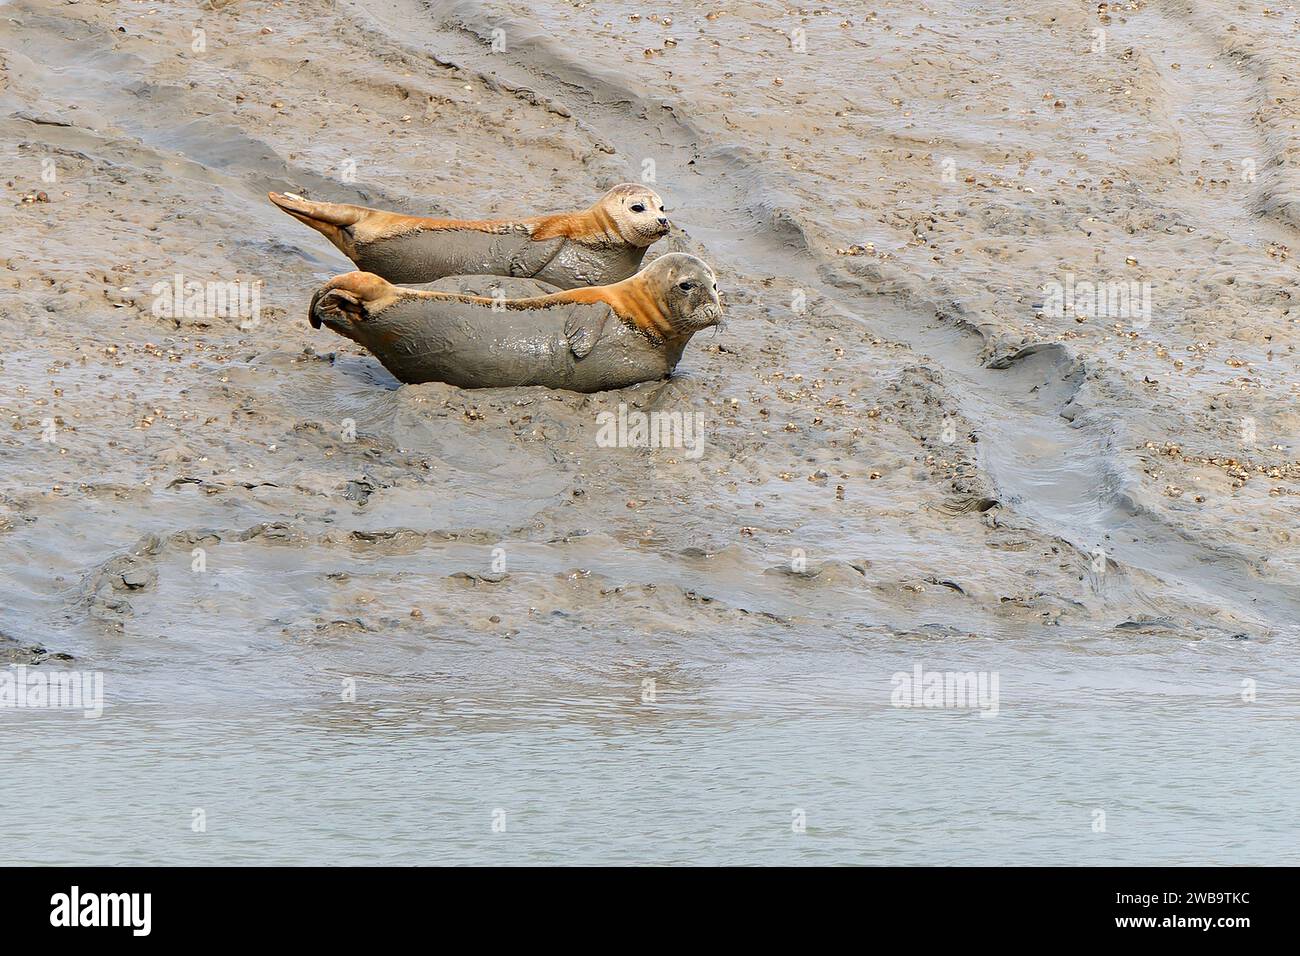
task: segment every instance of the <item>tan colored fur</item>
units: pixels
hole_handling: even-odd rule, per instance
[[[359,247],[378,241],[423,231],[463,230],[501,234],[523,227],[533,241],[562,237],[581,242],[648,244],[619,225],[614,206],[639,186],[625,184],[612,189],[588,210],[509,220],[463,220],[413,216],[356,205],[313,201],[292,194],[268,193],[269,200],[285,212],[321,233],[349,258],[356,258]]]

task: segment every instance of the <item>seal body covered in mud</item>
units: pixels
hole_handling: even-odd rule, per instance
[[[637,275],[618,283],[519,299],[467,295],[396,287],[373,273],[355,272],[334,278],[314,295],[308,316],[313,327],[325,326],[365,346],[397,378],[407,384],[437,381],[468,388],[538,385],[589,393],[666,378],[675,368],[689,339],[699,330],[720,324],[721,312],[714,273],[702,260],[681,253],[659,258]]]
[[[640,268],[646,249],[671,230],[661,199],[654,191],[636,183],[617,185],[587,210],[511,220],[455,220],[410,216],[353,205],[317,202],[290,194],[268,193],[271,202],[324,235],[362,270],[396,283],[422,283],[453,275],[479,274],[535,278],[562,289],[609,284],[628,278]]]

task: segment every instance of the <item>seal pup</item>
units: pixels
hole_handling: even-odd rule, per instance
[[[361,269],[396,283],[423,283],[451,275],[481,274],[535,278],[562,289],[611,284],[635,275],[649,246],[669,233],[671,227],[659,195],[643,185],[627,183],[613,187],[587,210],[512,220],[457,220],[410,216],[353,205],[317,202],[290,194],[268,193],[271,203],[323,234]]]
[[[373,274],[358,271],[334,278],[314,295],[308,316],[312,327],[325,326],[367,348],[398,380],[409,384],[438,381],[469,389],[533,385],[584,392],[596,392],[664,378],[673,372],[689,339],[699,330],[720,324],[722,316],[714,272],[694,256],[676,253],[659,257],[637,275],[618,283],[520,299],[493,298],[398,287]]]

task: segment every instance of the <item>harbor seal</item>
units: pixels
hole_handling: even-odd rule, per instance
[[[611,284],[632,276],[640,268],[646,249],[671,231],[661,198],[643,185],[624,183],[611,189],[588,210],[512,220],[456,220],[410,216],[353,205],[317,202],[290,194],[268,193],[271,203],[323,234],[361,269],[396,283],[423,283],[451,275],[481,274],[535,278],[562,289]]]
[[[533,385],[591,393],[664,378],[673,372],[689,339],[699,330],[720,324],[722,315],[713,271],[701,259],[676,252],[657,259],[639,273],[619,283],[520,299],[494,298],[398,287],[371,273],[355,272],[334,278],[314,295],[308,316],[312,327],[325,326],[365,347],[399,380],[409,384],[438,381],[469,389]]]

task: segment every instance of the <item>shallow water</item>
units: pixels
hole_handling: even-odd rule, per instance
[[[656,20],[633,4],[371,3],[231,4],[216,12],[16,0],[6,8],[2,125],[15,180],[0,216],[32,253],[3,259],[12,318],[0,334],[6,432],[0,435],[0,662],[104,675],[104,716],[2,708],[4,863],[606,863],[1085,864],[1296,863],[1294,774],[1300,692],[1294,319],[1287,304],[1295,214],[1285,99],[1253,111],[1294,66],[1295,17],[1236,12],[1232,37],[1217,33],[1216,4],[1096,11],[1061,2],[1009,17],[978,4],[829,6],[807,14],[756,1]],[[601,395],[397,385],[367,354],[303,320],[311,291],[347,261],[264,200],[266,190],[466,217],[581,207],[612,182],[640,178],[650,159],[678,230],[662,247],[703,256],[719,271],[729,325],[691,343],[673,381]],[[1064,274],[1127,279],[1154,281],[1156,313],[1142,323],[1036,315],[1043,284]],[[178,272],[200,279],[262,281],[263,318],[247,329],[224,317],[171,321],[152,314],[148,289]],[[619,406],[705,415],[705,452],[600,448],[596,420]],[[997,679],[996,706],[896,707],[894,675],[917,668]],[[189,14],[208,31],[205,51],[191,48]],[[1104,26],[1110,55],[1081,54]]]
[[[1297,705],[1296,697],[1254,706],[1234,701],[1231,690],[1161,685],[1099,688],[1053,673],[1039,687],[1005,686],[998,716],[881,707],[880,678],[860,654],[827,654],[827,672],[716,674],[682,690],[667,681],[654,705],[640,704],[636,687],[586,684],[541,699],[528,687],[449,686],[433,678],[420,687],[386,688],[364,708],[333,703],[172,708],[129,704],[101,721],[46,716],[26,721],[10,755],[24,773],[7,776],[0,792],[7,807],[34,807],[8,827],[17,862],[286,863],[755,863],[982,864],[991,859],[1040,864],[1292,863],[1294,724],[1276,714]],[[203,832],[192,832],[195,810],[204,812]],[[1105,811],[1105,832],[1093,831],[1097,810]],[[802,813],[806,832],[791,831],[796,813]]]
[[[671,863],[1052,864],[1294,863],[1294,827],[1295,668],[1276,669],[1275,646],[1230,644],[1061,641],[1044,650],[1041,635],[963,640],[807,631],[788,641],[750,641],[741,656],[698,633],[666,639],[549,626],[507,642],[481,638],[409,644],[379,633],[364,648],[315,645],[287,652],[245,645],[246,635],[218,632],[226,658],[183,666],[140,650],[129,675],[107,674],[110,709],[102,719],[28,711],[2,714],[14,772],[0,782],[0,804],[9,809],[10,862],[191,863]],[[997,712],[891,707],[892,676],[920,665],[929,670],[986,670],[999,678]],[[1258,673],[1257,700],[1243,702],[1241,681]],[[342,699],[347,678],[354,680],[355,701]],[[647,674],[654,681],[653,700],[643,698]]]

